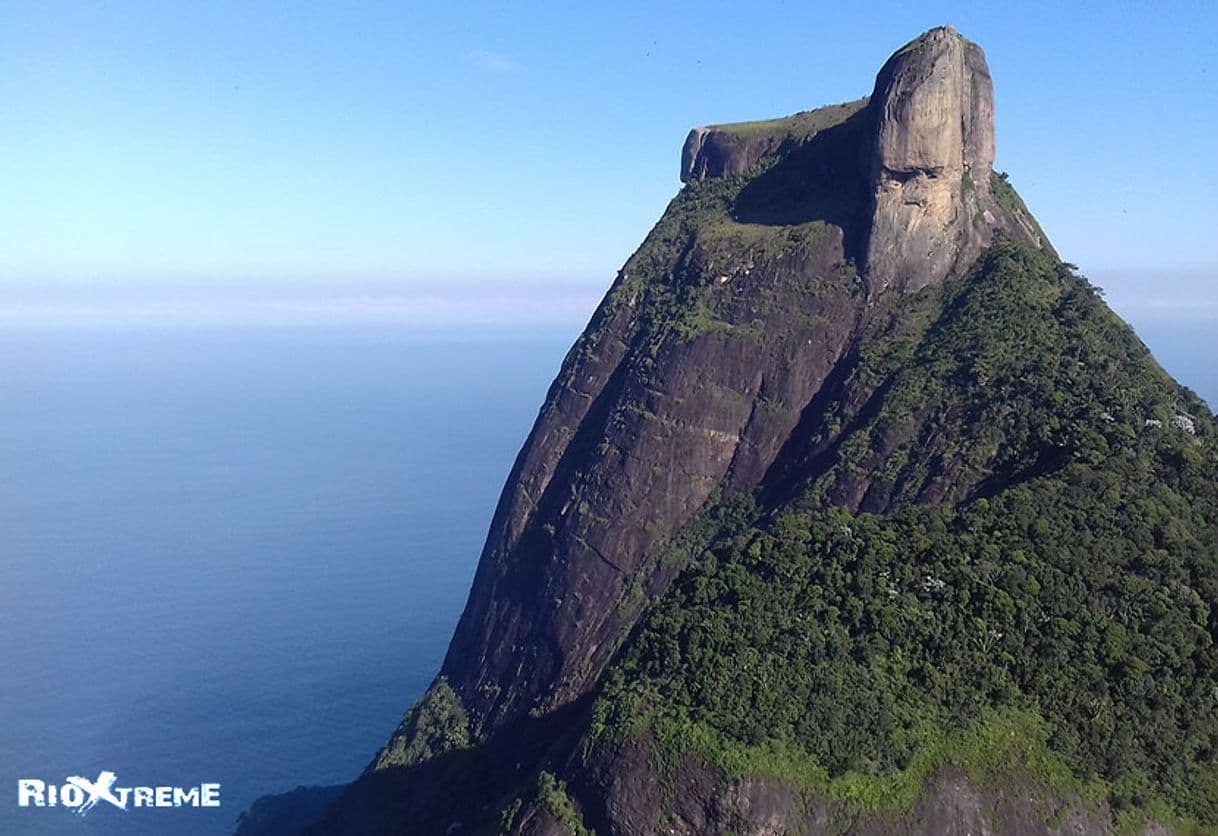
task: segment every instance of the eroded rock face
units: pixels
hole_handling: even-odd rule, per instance
[[[746,172],[775,147],[776,141],[774,137],[765,135],[752,138],[744,138],[730,132],[707,126],[691,130],[683,147],[680,179],[684,184],[709,178],[731,176]]]
[[[824,107],[782,118],[762,121],[701,126],[691,130],[682,148],[680,172],[681,183],[688,183],[747,174],[763,162],[785,154],[808,142],[820,131],[838,124],[863,107],[867,100],[862,100]]]
[[[859,155],[870,192],[866,244],[858,255],[871,294],[917,291],[967,269],[999,229],[1039,247],[1044,245],[1033,223],[1020,212],[1002,208],[991,191],[991,172],[995,156],[993,86],[982,49],[947,26],[929,31],[894,54],[881,69],[868,104],[869,129]],[[804,145],[826,124],[825,109],[769,122],[703,126],[691,131],[683,147],[680,175],[684,184],[749,174]]]
[[[662,551],[711,497],[759,487],[784,450],[801,445],[796,426],[816,402],[832,396],[826,382],[845,363],[862,322],[884,310],[875,300],[939,283],[953,270],[966,268],[999,227],[1029,237],[997,204],[992,195],[993,124],[991,83],[981,50],[946,27],[929,32],[894,55],[879,74],[873,97],[773,120],[696,128],[684,144],[681,176],[689,184],[623,271],[564,365],[505,486],[465,609],[442,670],[468,716],[475,742],[512,719],[555,710],[587,692],[648,601],[656,600],[680,567],[662,565]]]
[[[968,267],[991,238],[1001,216],[990,193],[990,174],[994,160],[993,93],[991,80],[982,50],[946,26],[928,32],[893,55],[879,73],[870,105],[875,140],[868,159],[873,201],[872,224],[865,257],[867,278],[872,294],[888,290],[913,291],[942,281],[950,272]]]
[[[731,254],[714,240],[694,239],[681,264],[649,265],[648,248],[631,260],[554,384],[500,501],[469,600],[442,668],[469,714],[475,738],[524,713],[553,710],[587,692],[647,601],[662,592],[673,572],[659,566],[662,548],[717,490],[750,489],[759,482],[799,420],[799,407],[813,398],[847,346],[863,298],[856,280],[844,274],[841,230],[825,228],[822,236],[802,247],[797,256],[762,261],[747,249]],[[707,321],[676,319],[655,300],[670,293],[698,296]],[[658,269],[666,286],[636,287],[630,276]],[[804,296],[804,287],[820,287],[817,297]]]

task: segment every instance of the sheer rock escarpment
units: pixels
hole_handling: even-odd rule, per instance
[[[981,50],[947,28],[932,30],[896,54],[882,69],[872,98],[773,121],[697,129],[683,148],[682,178],[690,184],[622,272],[563,366],[505,488],[465,610],[442,670],[467,710],[474,736],[484,735],[501,722],[558,707],[586,693],[649,599],[659,596],[678,567],[660,565],[664,547],[713,495],[757,488],[809,409],[825,398],[835,369],[841,375],[859,329],[876,320],[892,303],[873,304],[876,295],[911,293],[969,266],[998,228],[1025,234],[990,195],[994,148],[991,82]]]
[[[968,268],[990,239],[1002,216],[991,194],[990,176],[995,154],[992,81],[981,48],[959,36],[950,26],[931,31],[893,56],[879,73],[870,104],[874,143],[870,148],[868,173],[872,199],[872,220],[865,258],[866,270],[873,294],[890,289],[909,291],[942,281],[954,269]]]

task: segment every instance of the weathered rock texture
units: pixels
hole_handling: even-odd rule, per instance
[[[699,127],[691,131],[682,150],[681,179],[684,183],[744,175],[772,158],[790,155],[846,113],[867,104],[867,128],[860,157],[870,196],[863,246],[849,255],[857,258],[872,296],[891,289],[901,292],[915,291],[967,269],[998,229],[1039,246],[1046,245],[1033,221],[1020,209],[1002,206],[990,184],[995,152],[992,82],[982,49],[948,26],[931,30],[894,54],[879,72],[871,98],[777,120]]]
[[[866,271],[873,294],[892,288],[906,292],[939,282],[954,270],[966,268],[989,241],[1002,216],[990,191],[990,174],[995,154],[992,83],[982,50],[949,27],[934,29],[893,55],[878,75],[871,101],[874,141],[870,156],[869,177],[873,203],[872,222],[865,257]]]
[[[818,241],[782,259],[767,261],[710,239],[690,238],[678,263],[651,263],[649,247],[631,260],[564,367],[515,466],[498,509],[472,591],[442,670],[466,705],[476,736],[528,711],[549,711],[585,693],[637,616],[645,599],[660,594],[675,568],[659,567],[663,546],[717,490],[751,488],[760,481],[799,418],[799,407],[813,398],[845,350],[860,310],[854,284],[840,275],[845,260],[841,230],[822,229]],[[690,295],[705,296],[704,322],[675,319],[661,298],[633,278],[671,272],[676,285]],[[799,308],[785,307],[779,300],[802,297]],[[815,296],[804,293],[807,287],[822,288]]]
[[[709,179],[744,175],[765,159],[785,153],[811,139],[819,131],[838,123],[861,108],[867,102],[863,100],[824,108],[780,119],[699,127],[691,130],[682,149],[680,179],[685,184]]]

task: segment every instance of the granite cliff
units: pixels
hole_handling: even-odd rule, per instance
[[[1174,535],[1146,535],[1180,563],[1193,625],[1170,673],[1198,681],[1157,720],[1187,739],[1192,763],[1212,762],[1211,729],[1187,719],[1213,705],[1215,587],[1200,566],[1213,555],[1213,425],[1211,412],[1167,377],[1085,281],[1062,262],[994,162],[993,86],[982,50],[946,26],[926,33],[894,54],[880,71],[870,97],[774,120],[696,128],[681,151],[681,192],[623,268],[563,364],[503,490],[465,608],[438,677],[370,766],[312,829],[317,833],[941,833],[1107,833],[1124,811],[1166,810],[1207,822],[1206,789],[1176,790],[1151,778],[1132,802],[1116,791],[1125,773],[1104,766],[1055,679],[1026,665],[1023,654],[1056,652],[1040,632],[1056,624],[1051,613],[1020,621],[1030,568],[1021,568],[1022,592],[999,596],[1009,552],[1024,555],[1051,534],[1002,528],[1023,510],[998,518],[989,510],[1024,494],[1055,509],[1092,501],[1083,467],[1106,473],[1111,460],[1171,485],[1184,522]],[[1088,530],[1093,542],[1134,542],[1142,530],[1115,517]],[[959,613],[970,614],[905,647],[917,624]],[[1118,682],[1109,701],[1077,712],[1126,712]],[[854,560],[811,585],[807,580],[847,554]],[[1189,428],[1143,448],[1164,423]],[[963,590],[937,613],[927,601]],[[1124,754],[1152,746],[1134,733]],[[1171,818],[1145,814],[1153,830]]]
[[[892,305],[891,297],[941,283],[953,270],[967,269],[998,229],[1038,247],[1042,240],[990,195],[993,148],[992,88],[981,50],[947,28],[931,31],[887,62],[869,102],[835,107],[772,123],[695,130],[683,151],[683,178],[693,184],[628,263],[568,359],[508,480],[472,590],[442,672],[466,708],[475,737],[531,711],[549,712],[586,693],[649,599],[662,594],[676,567],[659,567],[661,549],[716,492],[749,491],[759,487],[798,428],[799,418],[849,358],[860,333]],[[740,176],[763,166],[754,180]]]

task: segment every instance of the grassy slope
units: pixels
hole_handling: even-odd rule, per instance
[[[783,117],[771,119],[721,124],[706,126],[712,130],[727,133],[744,138],[748,138],[769,135],[778,139],[789,138],[800,140],[837,124],[864,107],[869,99],[865,97],[854,101],[828,106]]]

